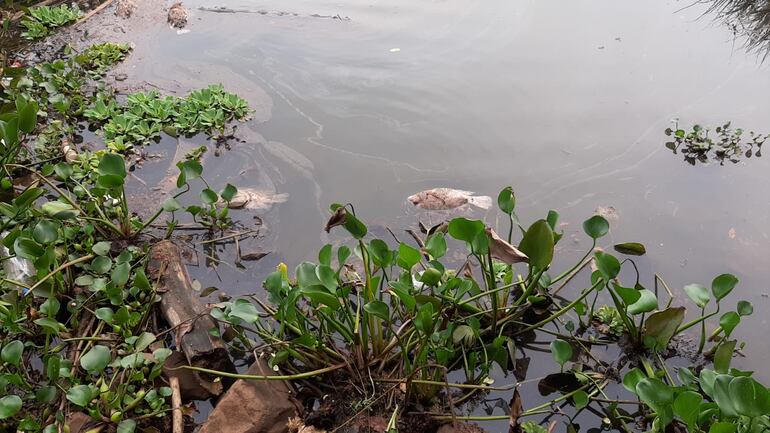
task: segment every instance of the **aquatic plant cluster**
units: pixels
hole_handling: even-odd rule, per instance
[[[690,132],[678,127],[678,122],[674,122],[674,128],[667,128],[663,133],[672,139],[665,144],[674,154],[681,153],[685,161],[691,165],[698,163],[706,164],[711,161],[717,162],[722,166],[726,160],[738,164],[743,158],[762,157],[762,146],[766,140],[770,138],[770,134],[766,135],[758,134],[750,130],[747,135],[742,128],[733,128],[730,121],[715,128],[716,137],[712,138],[710,135],[711,129],[697,124],[693,126]]]
[[[126,160],[114,146],[92,151],[77,148],[74,141],[88,110],[93,110],[97,98],[109,92],[101,81],[90,81],[104,73],[109,63],[122,59],[128,51],[126,46],[99,44],[79,54],[69,53],[65,59],[29,67],[7,67],[3,69],[3,113],[0,117],[0,156],[2,179],[0,185],[0,263],[0,356],[0,430],[61,432],[70,421],[68,416],[81,411],[96,424],[113,424],[122,432],[132,432],[138,426],[162,426],[168,418],[171,389],[161,377],[163,363],[174,347],[158,328],[157,305],[160,298],[146,271],[148,239],[145,235],[160,215],[168,213],[164,236],[169,237],[178,223],[176,215],[181,209],[192,215],[193,221],[213,231],[231,225],[226,204],[238,191],[229,183],[220,193],[212,190],[202,176],[201,151],[178,162],[177,190],[145,220],[129,209],[125,189],[127,175]],[[202,133],[246,117],[250,111],[243,100],[225,92],[219,85],[191,93],[190,101],[174,105],[185,133]],[[146,94],[130,95],[125,109],[135,113],[152,108]],[[176,199],[198,182],[201,203],[183,207]],[[188,113],[193,103],[204,112],[213,111],[219,115],[212,121]],[[149,141],[130,135],[123,141],[132,145]],[[103,120],[113,122],[112,115]]]
[[[22,34],[23,37],[31,40],[44,38],[50,34],[51,30],[73,23],[83,14],[77,7],[72,7],[65,4],[56,6],[42,6],[30,8],[27,15],[21,20],[21,26],[26,29]]]
[[[515,202],[511,187],[502,190],[498,201],[501,211],[511,216],[508,239],[503,239],[483,221],[456,218],[426,231],[417,248],[401,241],[393,245],[381,239],[367,237],[367,228],[349,205],[333,204],[327,230],[339,227],[352,237],[353,245],[325,246],[319,251],[317,263],[301,262],[291,275],[284,264],[264,281],[268,302],[240,299],[219,304],[210,314],[218,320],[232,325],[242,333],[235,343],[244,349],[268,352],[271,365],[288,373],[283,377],[330,394],[337,386],[319,378],[334,372],[339,383],[353,382],[363,395],[375,395],[365,405],[367,409],[388,410],[403,418],[428,415],[436,420],[509,419],[514,430],[539,431],[537,424],[518,424],[522,418],[547,413],[565,413],[565,405],[574,407],[567,423],[591,404],[613,428],[631,432],[636,421],[653,431],[664,431],[671,424],[694,431],[765,431],[770,428],[770,391],[750,377],[751,373],[729,368],[737,343],[732,336],[742,317],[752,313],[751,304],[742,300],[734,311],[725,311],[725,299],[739,283],[730,273],[715,277],[710,288],[691,283],[681,291],[701,309],[697,317],[685,322],[685,307],[674,305],[676,294],[656,275],[654,290],[644,287],[632,257],[622,259],[595,247],[610,229],[607,220],[597,214],[584,222],[583,229],[593,243],[581,260],[565,270],[553,273],[554,255],[562,234],[556,231],[559,215],[554,211],[524,228],[514,213]],[[484,417],[464,416],[454,413],[455,407],[478,393],[516,388],[489,385],[494,365],[506,372],[513,368],[518,348],[527,346],[535,333],[551,337],[550,349],[562,375],[569,376],[574,386],[549,402],[508,415]],[[670,343],[691,328],[700,330],[699,351],[713,357],[714,369],[671,369],[666,360],[672,355]],[[638,397],[637,412],[629,412],[605,392],[614,371],[624,369],[623,386]],[[631,364],[616,366],[597,359],[590,348],[622,341]],[[644,254],[644,247],[636,242],[615,246],[629,256]],[[429,401],[439,411],[415,412],[415,403]],[[593,326],[595,316],[611,322],[610,333]],[[718,315],[720,326],[707,335],[706,320]],[[448,372],[463,371],[466,379],[458,384],[449,380]],[[466,257],[454,267],[451,263],[451,244],[458,247],[457,255]],[[258,379],[263,377],[203,371],[233,377]],[[516,390],[511,406],[521,405],[521,395]],[[595,310],[598,298],[612,303]],[[578,289],[571,300],[562,293]],[[379,401],[399,401],[399,405],[384,405]],[[356,415],[347,411],[339,421]],[[583,274],[586,282],[576,282]]]

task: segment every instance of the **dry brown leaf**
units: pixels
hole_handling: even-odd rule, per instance
[[[527,255],[520,251],[512,245],[498,236],[496,232],[491,228],[487,226],[486,232],[490,238],[490,252],[493,258],[495,258],[507,264],[511,265],[515,263],[528,262],[528,258]]]
[[[240,256],[240,259],[244,261],[257,261],[269,254],[271,252],[250,252],[252,253],[247,253]]]
[[[324,229],[329,234],[330,229],[337,226],[346,224],[346,219],[347,211],[345,207],[341,206],[334,212],[328,221]]]
[[[523,412],[523,407],[519,391],[517,386],[514,391],[510,404],[509,431],[509,433],[518,433],[519,429],[518,424],[518,420]]]

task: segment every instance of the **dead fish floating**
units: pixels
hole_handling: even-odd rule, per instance
[[[428,210],[447,210],[457,208],[469,204],[484,209],[489,209],[492,204],[492,198],[488,196],[473,196],[474,192],[453,189],[449,188],[436,188],[420,192],[409,197],[408,200],[414,205],[420,208]]]
[[[289,196],[287,193],[272,193],[267,191],[248,188],[239,188],[237,192],[230,202],[226,203],[220,200],[220,207],[227,207],[231,209],[269,210],[273,205],[286,202]]]
[[[170,7],[168,11],[168,16],[167,20],[170,25],[175,28],[180,29],[184,28],[187,23],[188,18],[188,14],[187,10],[183,7],[181,2],[177,2]]]

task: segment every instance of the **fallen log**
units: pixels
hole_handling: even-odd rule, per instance
[[[172,241],[162,241],[151,247],[148,268],[154,280],[159,281],[158,292],[161,296],[160,308],[163,316],[171,328],[175,329],[177,349],[183,353],[189,365],[215,370],[236,372],[223,342],[220,338],[212,335],[209,331],[218,326],[209,315],[207,310],[192,288],[192,284],[181,254],[181,250]],[[219,396],[223,390],[222,382],[197,371],[196,378],[211,396]]]

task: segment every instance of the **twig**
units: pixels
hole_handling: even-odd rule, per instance
[[[172,423],[173,433],[184,433],[184,429],[183,414],[181,410],[181,397],[179,381],[178,377],[174,376],[170,376],[169,382],[172,392],[171,400],[172,400],[173,419]]]
[[[115,0],[106,0],[100,5],[95,8],[89,12],[74,24],[73,23],[73,27],[78,25],[87,20],[107,7]]]
[[[90,259],[94,257],[93,253],[88,255],[84,256],[66,263],[58,267],[52,271],[28,289],[28,290],[24,295],[32,293],[34,289],[38,287],[49,278],[54,275],[71,266],[85,261]]]

